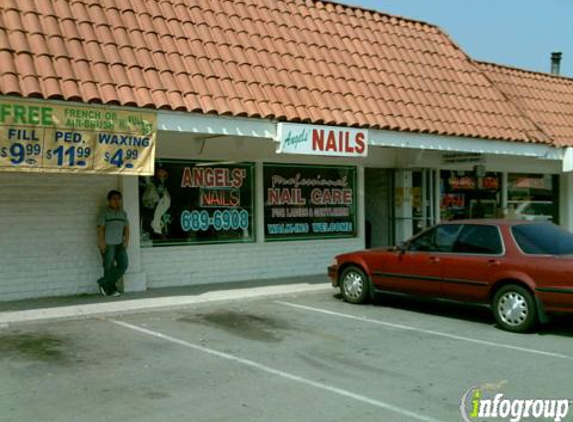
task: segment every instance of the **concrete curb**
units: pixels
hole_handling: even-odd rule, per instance
[[[0,328],[5,328],[13,324],[47,321],[83,319],[136,313],[152,311],[175,309],[197,304],[254,299],[263,297],[278,296],[311,292],[332,290],[331,285],[302,283],[296,284],[266,286],[247,289],[236,289],[207,292],[195,295],[162,297],[156,298],[146,298],[90,304],[57,307],[40,309],[2,312],[0,314]]]

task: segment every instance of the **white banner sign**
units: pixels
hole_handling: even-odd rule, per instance
[[[277,133],[277,141],[280,142],[276,153],[313,155],[355,157],[366,157],[368,153],[368,130],[350,128],[326,126],[317,126],[301,124],[279,123]]]

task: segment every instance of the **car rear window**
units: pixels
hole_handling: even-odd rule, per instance
[[[547,223],[541,224],[530,224],[516,225],[511,228],[513,236],[518,245],[524,253],[536,255],[562,255],[573,254],[573,234],[554,224]]]
[[[453,249],[453,253],[481,254],[490,254],[497,255],[503,253],[503,248],[499,230],[498,230],[497,226],[483,225],[464,225],[464,226],[454,245]]]

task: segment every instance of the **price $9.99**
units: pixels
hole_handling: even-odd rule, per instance
[[[36,143],[23,144],[19,143],[13,143],[12,145],[0,148],[0,157],[9,157],[12,165],[18,165],[24,163],[25,161],[29,164],[35,164],[37,159],[33,158],[41,155],[41,145]]]

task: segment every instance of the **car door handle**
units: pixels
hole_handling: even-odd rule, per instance
[[[440,262],[440,258],[438,257],[430,257],[429,259],[430,263],[438,263]]]
[[[489,259],[488,261],[488,265],[491,266],[500,266],[501,262],[499,260],[493,259]]]

